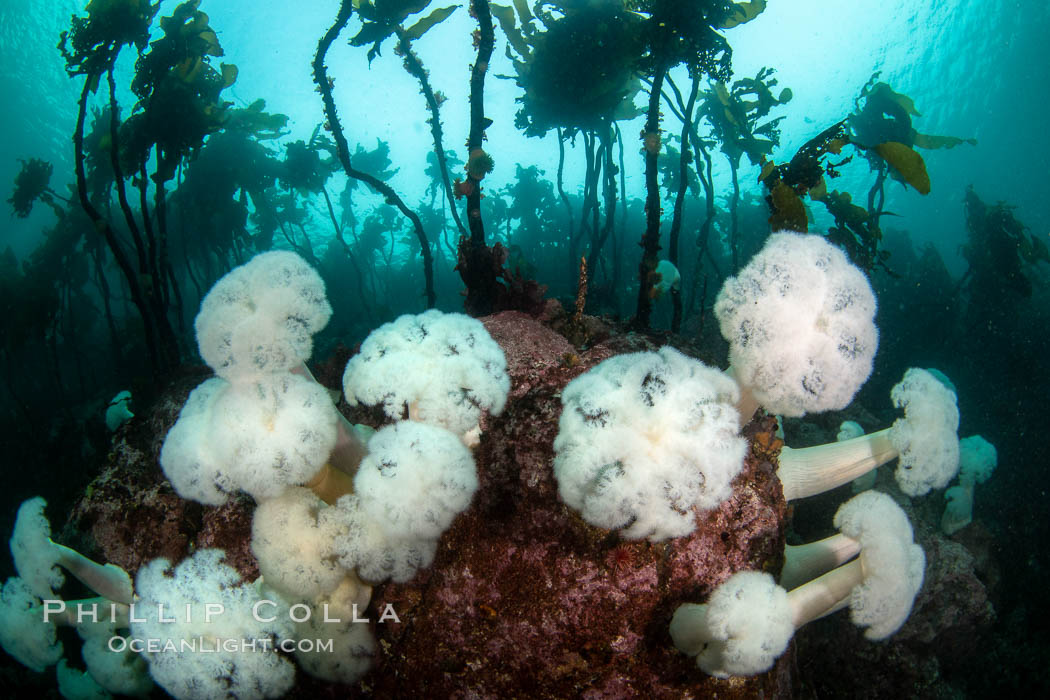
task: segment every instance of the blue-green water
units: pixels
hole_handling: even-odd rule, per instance
[[[342,357],[382,323],[433,305],[444,311],[540,310],[543,295],[571,311],[576,300],[579,256],[590,256],[586,313],[604,317],[616,335],[652,330],[655,343],[687,344],[704,359],[725,366],[726,350],[711,310],[718,288],[761,247],[773,220],[831,236],[867,274],[878,299],[879,349],[872,374],[849,409],[879,430],[895,419],[886,395],[908,367],[936,367],[950,376],[959,396],[960,436],[981,434],[998,447],[999,468],[975,493],[974,523],[953,538],[976,558],[968,570],[995,611],[953,663],[926,650],[957,641],[924,638],[916,695],[985,696],[998,687],[1026,690],[1046,688],[1047,606],[1038,594],[1047,569],[1042,405],[1050,385],[1050,202],[1046,182],[1049,7],[1040,0],[965,2],[774,0],[752,21],[719,32],[732,48],[728,89],[762,72],[774,100],[760,117],[748,105],[756,94],[737,91],[735,107],[721,103],[710,72],[699,77],[694,122],[705,151],[691,158],[677,251],[671,238],[683,107],[693,78],[679,58],[668,59],[657,184],[662,210],[659,259],[677,259],[681,294],[654,294],[647,328],[638,329],[640,241],[646,230],[646,109],[657,53],[645,46],[649,4],[596,0],[561,3],[567,15],[592,13],[567,52],[538,68],[543,38],[563,15],[547,5],[549,26],[518,13],[512,38],[530,44],[526,57],[497,20],[484,88],[485,139],[471,145],[492,156],[492,172],[467,171],[475,22],[465,3],[412,43],[440,103],[449,191],[439,175],[427,101],[395,48],[394,24],[409,28],[437,5],[385,27],[377,56],[347,41],[376,27],[356,12],[327,52],[327,73],[353,166],[379,178],[419,219],[434,261],[429,285],[417,230],[388,197],[346,175],[312,71],[313,58],[341,3],[330,0],[298,4],[205,0],[200,6],[223,55],[192,46],[158,70],[178,87],[161,106],[158,91],[135,94],[136,47],[125,46],[112,66],[129,215],[122,211],[109,163],[106,77],[86,101],[87,197],[96,213],[87,217],[78,194],[73,139],[84,75],[70,75],[57,45],[72,16],[114,4],[5,0],[0,8],[0,46],[8,66],[0,78],[0,191],[12,200],[0,237],[3,328],[1,403],[5,452],[0,531],[11,529],[19,502],[38,494],[48,498],[53,529],[106,464],[112,438],[102,421],[106,405],[119,390],[132,389],[140,417],[168,387],[176,367],[200,365],[192,324],[203,295],[221,275],[266,249],[296,250],[324,279],[334,316],[314,341],[314,363]],[[477,221],[507,252],[500,294],[465,280],[459,239]],[[852,143],[819,155],[818,173],[803,181],[782,170],[760,182],[826,129],[851,116]],[[787,421],[787,444],[798,446],[833,438],[840,416],[836,413]],[[888,111],[872,108],[889,137],[862,144],[856,117],[880,82],[891,91]],[[821,536],[838,501],[795,508],[792,537]],[[50,180],[25,204],[17,180],[30,158],[51,164]],[[800,695],[854,694],[846,678],[815,683],[819,671],[802,671]],[[910,515],[936,528],[944,497],[940,491],[915,499]],[[132,147],[143,132],[147,141],[184,136],[159,162],[156,151]],[[823,189],[850,194],[857,210],[832,210]],[[168,0],[148,25],[150,42],[163,38],[159,20],[180,6]],[[796,195],[769,209],[775,177],[785,180]],[[930,191],[920,195],[921,177],[900,172],[920,156]],[[693,169],[708,157],[711,204]],[[595,94],[615,96],[609,109],[586,113]],[[16,684],[53,685],[50,675],[29,680],[4,666]],[[481,186],[480,215],[471,219],[471,189]],[[904,140],[905,161],[878,147]],[[512,272],[547,290],[507,283]],[[923,135],[962,139],[945,149]],[[557,94],[544,114],[536,94]],[[589,55],[588,42],[605,32],[604,44]],[[811,638],[799,652],[825,653]],[[587,338],[565,332],[582,353]],[[995,681],[972,671],[995,668]]]

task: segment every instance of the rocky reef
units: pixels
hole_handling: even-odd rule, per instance
[[[733,496],[718,508],[699,515],[694,534],[660,543],[624,540],[616,533],[590,526],[561,502],[551,467],[563,387],[571,380],[612,355],[654,348],[644,336],[615,332],[596,319],[587,319],[597,344],[580,351],[549,326],[521,312],[504,312],[482,320],[504,351],[512,384],[506,410],[497,418],[487,416],[480,445],[475,450],[480,487],[473,503],[443,536],[433,565],[408,582],[377,585],[366,613],[378,641],[372,669],[350,693],[360,696],[506,697],[510,696],[611,698],[645,696],[790,697],[809,689],[856,687],[861,697],[936,685],[938,659],[965,656],[994,615],[972,554],[911,516],[929,559],[926,583],[903,630],[887,643],[871,645],[841,612],[809,627],[768,673],[750,678],[714,679],[674,648],[667,629],[671,616],[680,603],[701,601],[733,572],[748,568],[776,573],[781,563],[789,512],[775,472],[780,443],[774,417],[759,416],[744,429],[752,448],[744,468],[733,484]],[[248,498],[235,499],[218,509],[178,499],[156,463],[160,445],[191,388],[201,380],[203,369],[182,375],[150,412],[117,432],[107,468],[90,486],[71,513],[63,538],[133,573],[146,561],[161,556],[177,561],[196,548],[220,547],[242,575],[253,580],[259,572],[249,546],[252,504]],[[345,697],[348,689],[299,674],[293,697]],[[354,422],[374,422],[378,415],[350,410],[342,401],[339,406]],[[329,383],[339,375],[321,366],[318,379]],[[398,619],[379,622],[381,610],[394,609]]]

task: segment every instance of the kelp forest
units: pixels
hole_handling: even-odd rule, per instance
[[[790,38],[768,50],[768,65],[746,75],[734,69],[734,31],[765,16],[767,0],[472,0],[445,4],[422,0],[342,0],[318,37],[309,71],[318,97],[307,137],[270,105],[273,94],[233,95],[244,76],[263,69],[227,52],[206,1],[89,0],[53,41],[78,94],[68,146],[73,171],[61,171],[37,153],[25,153],[7,202],[10,218],[46,211],[48,224],[29,255],[0,252],[2,411],[8,468],[24,469],[27,488],[38,491],[55,478],[35,465],[62,464],[70,502],[105,462],[111,435],[104,416],[114,400],[138,414],[175,378],[201,372],[193,323],[206,292],[224,275],[263,251],[293,250],[321,274],[334,314],[314,340],[313,360],[343,364],[371,330],[402,315],[434,308],[482,317],[507,311],[525,314],[557,331],[576,348],[563,361],[612,336],[648,338],[716,363],[727,353],[712,311],[718,290],[761,249],[772,232],[816,233],[837,246],[867,275],[878,298],[879,349],[873,376],[857,398],[878,406],[907,367],[937,364],[960,386],[1012,385],[1010,402],[959,393],[964,415],[993,433],[1017,435],[1040,430],[1050,328],[1050,253],[1045,235],[1026,226],[1012,205],[972,187],[952,194],[966,226],[956,233],[963,267],[955,272],[931,244],[916,245],[895,203],[905,197],[918,203],[939,185],[939,172],[926,164],[932,150],[942,162],[981,145],[972,134],[926,134],[920,101],[878,70],[864,84],[826,84],[853,105],[831,121],[806,120],[805,138],[782,141],[783,122],[796,106],[799,87],[780,82],[777,52],[792,50]],[[430,146],[406,160],[393,155],[398,133],[361,135],[371,106],[355,99],[355,83],[380,66],[402,70],[416,90],[389,96],[422,127]],[[465,57],[457,72],[431,70],[438,57],[418,48],[425,36],[453,24],[467,28],[446,51]],[[1030,458],[1027,449],[999,442],[1000,463]],[[517,143],[495,136],[494,120],[510,118]],[[347,46],[364,60],[351,66],[330,57]],[[1028,503],[1004,506],[1018,521],[1030,516]],[[420,187],[406,188],[397,173],[415,172]],[[799,419],[785,422],[803,436],[814,429]],[[1024,594],[1007,583],[1001,596],[1016,599]],[[544,155],[530,162],[515,154],[531,151]],[[996,476],[1005,492],[1012,476]]]

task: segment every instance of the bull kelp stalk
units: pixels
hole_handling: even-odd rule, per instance
[[[575,261],[579,256],[579,248],[585,235],[590,239],[592,249],[596,241],[599,211],[597,193],[598,182],[600,175],[602,159],[596,150],[597,138],[596,131],[588,128],[583,128],[579,131],[583,136],[585,165],[584,184],[581,208],[581,227],[577,237],[570,239],[570,260]]]
[[[173,309],[181,325],[185,321],[181,311],[181,293],[169,254],[166,207],[166,183],[175,179],[182,163],[199,152],[208,137],[224,129],[230,104],[221,98],[221,92],[234,84],[238,73],[236,65],[223,63],[218,70],[209,63],[214,58],[225,55],[206,14],[199,10],[200,0],[186,0],[158,22],[164,35],[150,42],[148,52],[140,48],[130,89],[138,100],[131,114],[119,128],[120,143],[114,140],[111,150],[118,151],[123,172],[117,180],[118,194],[123,176],[133,177],[139,192],[142,223],[148,259],[148,298],[155,301],[160,332],[174,338],[166,318],[169,309]],[[124,7],[141,8],[141,1],[97,1],[88,4],[90,14],[121,12]],[[107,75],[110,84],[111,120],[117,112],[112,75]],[[149,212],[148,189],[150,181],[154,184],[153,213]],[[146,172],[150,160],[155,164],[151,175]],[[130,210],[121,203],[127,217]]]
[[[351,163],[349,147],[339,120],[332,92],[333,81],[328,77],[325,57],[332,43],[344,29],[353,11],[353,0],[342,0],[333,24],[321,38],[312,64],[314,81],[322,97],[328,127],[335,141],[339,160],[348,176],[365,183],[384,196],[385,200],[396,207],[412,224],[420,243],[424,269],[426,304],[427,308],[433,308],[436,303],[433,273],[433,257],[420,219],[391,187],[373,175],[354,169]]]
[[[613,148],[615,141],[612,121],[605,118],[599,133],[602,144],[604,159],[602,166],[604,204],[605,208],[605,220],[596,244],[592,248],[591,255],[596,262],[601,261],[603,265],[607,265],[600,255],[602,248],[614,231],[618,192],[616,179],[617,173],[613,158]],[[606,280],[610,277],[606,268]]]
[[[394,31],[398,40],[396,51],[402,58],[404,67],[420,83],[420,90],[424,98],[431,116],[427,121],[430,123],[435,152],[447,200],[450,206],[451,214],[461,235],[467,234],[458,212],[448,172],[447,160],[443,144],[443,133],[439,113],[440,105],[444,98],[440,99],[434,92],[429,80],[429,72],[424,67],[417,54],[412,50],[411,39],[405,31],[400,28]]]
[[[672,113],[684,123],[688,123],[690,143],[691,148],[705,160],[703,166],[693,157],[694,171],[704,191],[706,201],[705,216],[696,245],[701,248],[702,257],[706,257],[713,267],[718,268],[717,262],[712,256],[708,248],[709,236],[717,212],[715,202],[712,173],[713,162],[704,140],[700,137],[697,126],[703,116],[695,113],[688,121],[685,116],[687,102],[672,79],[666,81],[676,97],[673,103],[665,93],[665,101]]]
[[[130,233],[136,260],[137,269],[135,285],[149,316],[148,320],[140,308],[151,356],[156,353],[155,370],[162,371],[177,364],[177,351],[173,335],[169,342],[165,338],[171,331],[162,297],[149,287],[143,288],[142,280],[159,280],[153,236],[144,241],[128,198],[118,148],[109,148],[114,177],[114,183],[120,208]],[[116,98],[116,88],[112,66],[106,71],[110,105],[110,133],[111,143],[118,144],[119,121]],[[105,225],[110,234],[106,236],[107,242],[117,260],[117,250],[120,246],[107,219]],[[98,213],[92,205],[92,210],[85,209],[98,228],[100,222],[94,218]],[[77,138],[73,138],[82,165],[82,137],[78,149]],[[83,171],[82,167],[77,170],[78,190]],[[77,131],[82,135],[83,123],[78,118]],[[148,222],[148,212],[143,208],[143,220]],[[174,357],[170,357],[165,347],[170,347]],[[136,292],[132,289],[132,300],[136,300]],[[121,247],[121,256],[128,258]],[[129,273],[121,266],[126,278]],[[84,207],[84,198],[80,201]]]
[[[145,173],[145,163],[141,167],[139,187],[140,193],[140,207],[145,240],[137,224],[128,199],[125,184],[126,175],[122,169],[118,136],[120,127],[114,75],[112,65],[106,72],[109,93],[110,141],[115,146],[109,149],[118,201],[131,235],[136,253],[140,277],[148,281],[149,285],[143,291],[153,316],[152,320],[157,336],[157,346],[160,351],[162,368],[175,367],[179,358],[176,338],[168,318],[169,299],[167,282],[175,286],[174,274],[168,275],[160,264],[167,259],[166,253],[162,253],[154,234],[145,191],[149,180]]]
[[[644,141],[646,188],[646,229],[641,241],[643,252],[639,270],[639,290],[634,326],[640,329],[648,329],[651,310],[651,295],[659,250],[660,202],[658,175],[658,158],[661,145],[660,114],[659,110],[663,87],[668,70],[683,64],[695,75],[707,75],[721,84],[731,76],[731,48],[726,40],[717,30],[730,28],[751,20],[765,9],[765,2],[742,4],[713,0],[707,2],[685,3],[674,0],[636,0],[631,7],[647,16],[641,33],[646,49],[639,61],[639,71],[651,81],[646,121],[642,136]]]
[[[568,223],[568,238],[570,242],[570,248],[575,250],[575,238],[574,225],[575,223],[572,206],[564,187],[565,143],[565,138],[563,130],[559,125],[556,132],[559,151],[559,157],[556,182],[557,189],[559,196],[565,207],[566,213],[566,219]],[[575,272],[575,258],[570,256],[569,267],[571,272]]]
[[[494,29],[488,0],[471,0],[471,13],[478,21],[478,55],[471,69],[470,88],[470,126],[467,144],[468,156],[482,148],[486,128],[492,122],[485,117],[484,102],[484,82],[494,48]],[[480,188],[476,187],[466,195],[468,222],[472,245],[484,245],[485,233],[480,210]],[[473,177],[469,172],[467,177]]]
[[[149,42],[149,27],[160,6],[143,1],[120,4],[93,4],[85,17],[73,16],[70,30],[62,33],[59,44],[69,76],[84,76],[84,82],[78,102],[77,120],[73,136],[75,173],[79,203],[110,250],[127,284],[131,300],[143,321],[144,337],[152,369],[158,375],[178,364],[178,345],[167,317],[167,308],[159,288],[164,283],[155,264],[155,249],[147,248],[130,207],[119,167],[119,142],[117,138],[115,83],[111,74],[118,56],[124,45],[134,45],[141,54]],[[111,224],[89,198],[85,166],[84,133],[88,98],[97,90],[104,74],[108,78],[111,113],[111,161],[114,165],[115,181],[121,208],[131,235],[135,259],[124,249]]]
[[[661,202],[658,178],[658,158],[660,147],[660,98],[667,67],[662,63],[654,69],[643,136],[644,141],[646,198],[645,210],[646,218],[646,228],[640,243],[643,250],[641,261],[639,265],[639,288],[634,326],[641,330],[648,329],[650,321],[653,280],[652,274],[658,263],[660,231]]]
[[[154,203],[155,215],[157,222],[156,265],[159,275],[157,279],[162,280],[161,289],[164,307],[170,307],[173,302],[181,333],[185,331],[182,295],[171,261],[169,253],[167,219],[166,190],[163,178],[157,177],[155,181]],[[146,202],[148,181],[145,177],[140,177],[140,190],[142,214],[149,238],[153,239],[153,231],[149,221]],[[160,146],[156,147],[158,162],[162,159]],[[161,329],[167,330],[168,323],[166,315]],[[140,174],[144,176],[146,171],[144,166]]]
[[[692,88],[682,116],[682,129],[680,135],[681,148],[679,162],[679,183],[674,202],[673,215],[669,236],[669,244],[668,259],[675,267],[679,267],[679,238],[683,217],[685,195],[688,188],[691,154],[690,133],[692,129],[693,110],[699,90],[699,76],[693,75],[692,80]],[[673,308],[671,330],[676,333],[680,330],[682,318],[682,304],[680,286],[672,286],[670,291]],[[669,85],[674,86],[673,82],[668,78]]]
[[[888,176],[888,167],[884,161],[880,164],[876,165],[876,179],[872,186],[869,190],[867,198],[867,208],[869,215],[869,220],[876,229],[880,229],[880,220],[884,213],[885,197],[884,185]]]
[[[607,263],[601,256],[602,249],[614,228],[617,199],[616,170],[613,161],[613,145],[614,141],[612,120],[602,116],[598,121],[597,128],[582,130],[585,144],[586,170],[582,212],[581,236],[585,230],[589,238],[589,264],[596,274],[599,265],[604,266],[606,283],[610,277]],[[603,195],[605,214],[604,222],[599,226],[601,211],[598,198],[599,184]],[[572,254],[576,257],[575,248]]]
[[[701,277],[705,277],[703,287],[706,291],[706,277],[702,274],[704,258],[708,260],[717,277],[722,277],[717,261],[712,256],[709,245],[710,233],[716,214],[712,174],[713,166],[711,156],[697,130],[700,115],[692,115],[687,119],[687,101],[673,80],[668,78],[667,83],[674,94],[674,101],[665,93],[664,98],[667,105],[674,115],[688,127],[689,143],[693,154],[698,154],[705,160],[702,167],[694,155],[691,159],[694,165],[693,170],[704,191],[705,197],[705,217],[696,240],[697,249],[696,272],[690,286],[690,298],[685,306],[684,315],[691,313],[696,304],[697,290]],[[703,307],[705,293],[700,296],[701,310]],[[694,87],[698,87],[698,79],[694,79]],[[701,328],[703,319],[703,312],[701,311]],[[683,137],[683,153],[685,148]]]
[[[482,148],[486,128],[492,123],[484,114],[484,84],[495,42],[491,11],[487,0],[471,0],[470,9],[479,26],[473,36],[479,52],[471,69],[470,86],[470,124],[467,145],[468,154],[467,175],[463,190],[466,200],[467,223],[470,233],[469,238],[460,238],[457,268],[466,286],[466,297],[464,306],[468,313],[479,316],[489,314],[494,308],[494,301],[498,296],[500,284],[497,277],[501,266],[492,249],[485,244],[485,232],[480,207],[480,180],[491,168],[491,161]]]
[[[620,200],[625,204],[620,208],[621,212],[618,230],[613,236],[612,243],[613,273],[611,287],[614,291],[620,288],[620,274],[622,267],[627,225],[627,206],[623,135],[618,125],[614,125],[618,151],[618,171]],[[616,294],[616,314],[620,315],[620,297]]]
[[[164,178],[158,175],[168,167],[161,164],[172,155],[163,153],[158,144],[156,148],[157,170],[158,176],[153,178],[148,175],[145,160],[140,164],[137,186],[140,198],[139,204],[149,255],[148,265],[151,279],[157,288],[150,296],[155,306],[159,304],[159,315],[158,327],[161,333],[163,342],[175,347],[176,339],[167,314],[174,298],[174,308],[181,332],[185,332],[182,296],[169,255]],[[118,144],[118,107],[116,99],[116,87],[112,67],[107,73],[109,92],[110,130],[111,143]],[[111,148],[110,153],[118,196],[126,200],[124,192],[124,180],[126,176],[121,170],[119,148]],[[154,216],[150,215],[148,201],[148,184],[151,180],[155,182],[154,203]],[[123,201],[122,205],[131,230],[136,230],[129,209]],[[156,235],[152,224],[155,219],[157,227]],[[169,168],[174,173],[174,165]]]

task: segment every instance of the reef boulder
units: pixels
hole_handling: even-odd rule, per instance
[[[679,603],[699,601],[733,572],[743,568],[764,569],[784,546],[781,531],[786,508],[771,460],[778,448],[772,420],[755,421],[748,430],[754,448],[730,498],[718,509],[701,514],[693,535],[657,544],[622,540],[618,534],[590,526],[560,501],[551,465],[561,406],[560,392],[570,380],[623,348],[600,344],[579,354],[561,336],[523,314],[508,311],[483,320],[490,333],[504,348],[512,381],[512,393],[503,415],[490,419],[475,454],[481,486],[471,507],[442,538],[433,566],[408,583],[377,586],[368,612],[374,620],[390,604],[401,621],[375,624],[378,648],[373,670],[362,680],[361,691],[381,696],[507,697],[526,692],[531,697],[679,697],[716,691],[723,697],[779,696],[789,690],[790,653],[763,677],[722,681],[708,677],[674,647],[667,632],[670,619]]]

